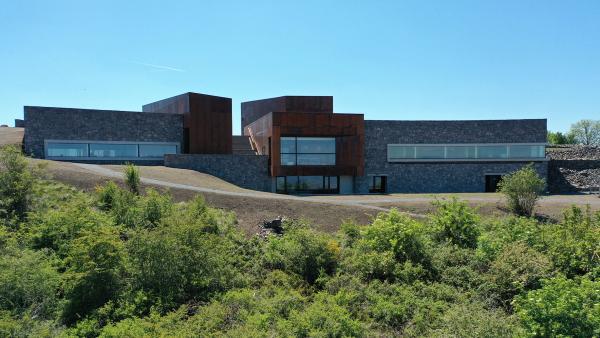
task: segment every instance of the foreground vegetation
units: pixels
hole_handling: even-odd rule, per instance
[[[544,223],[531,218],[513,217],[497,220],[480,219],[476,212],[458,200],[436,201],[436,212],[426,221],[415,221],[396,211],[381,214],[365,227],[347,222],[337,234],[320,233],[301,221],[285,221],[283,234],[249,238],[236,229],[235,215],[206,206],[201,196],[187,203],[173,203],[169,195],[152,190],[141,191],[132,166],[128,170],[128,190],[109,182],[91,195],[43,178],[39,170],[32,171],[15,149],[7,149],[0,155],[0,336],[167,337],[224,336],[466,336],[563,336],[592,337],[600,335],[600,214],[574,208],[566,210],[562,222]]]

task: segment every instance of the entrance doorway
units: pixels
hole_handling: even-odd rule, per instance
[[[502,178],[502,174],[486,174],[485,177],[485,192],[497,192],[498,188],[499,188],[499,184]]]
[[[385,193],[386,191],[386,185],[387,177],[385,176],[372,176],[369,188],[369,192],[372,193]]]

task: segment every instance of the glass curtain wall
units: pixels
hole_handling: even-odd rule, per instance
[[[519,159],[545,159],[545,145],[535,144],[498,144],[488,145],[484,144],[478,145],[390,145],[388,147],[388,161],[392,162],[397,161],[426,160],[496,160]]]
[[[336,164],[336,155],[335,138],[307,137],[280,137],[280,157],[282,166],[331,166]]]
[[[276,192],[281,193],[298,193],[325,194],[329,193],[333,194],[339,192],[339,176],[280,176],[276,178]]]
[[[160,159],[166,154],[178,154],[178,144],[148,143],[122,143],[104,142],[82,143],[76,143],[56,141],[46,142],[46,156],[50,158],[61,158],[106,159]]]

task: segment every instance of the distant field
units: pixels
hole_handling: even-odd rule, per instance
[[[23,143],[24,128],[1,127],[0,128],[0,146],[7,145],[19,145]]]

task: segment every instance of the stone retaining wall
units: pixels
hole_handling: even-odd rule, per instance
[[[592,160],[553,160],[549,162],[548,184],[550,193],[563,193],[587,191],[598,190],[600,183],[600,159]]]
[[[209,174],[220,178],[243,188],[262,191],[271,191],[271,179],[268,174],[268,156],[254,155],[204,154],[170,154],[165,156],[164,161],[164,166],[169,167],[193,170]]]

